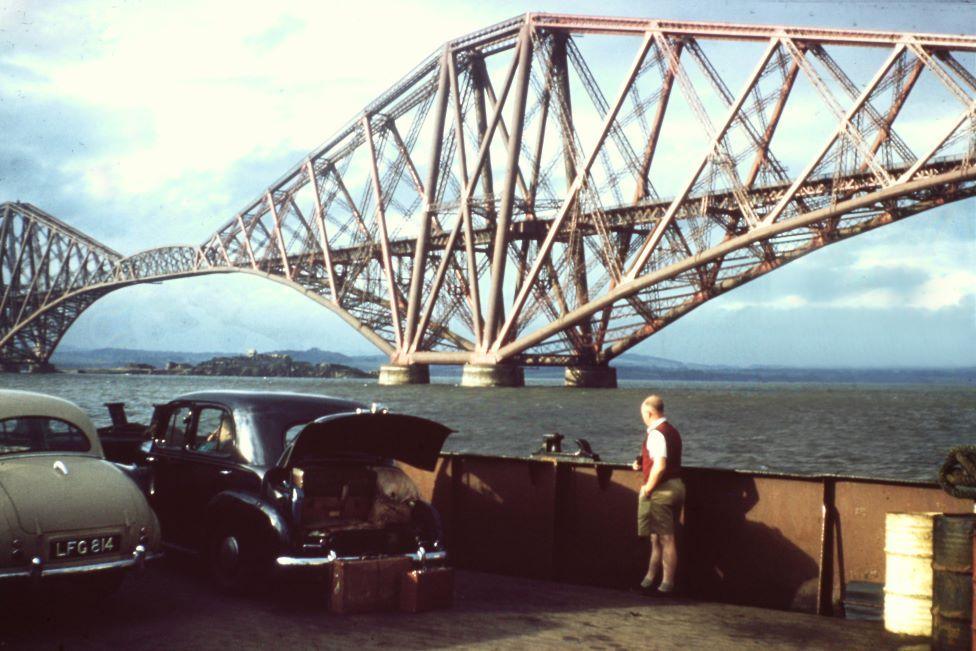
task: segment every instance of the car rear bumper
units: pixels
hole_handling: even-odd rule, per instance
[[[426,552],[421,549],[416,552],[403,554],[374,556],[337,556],[333,551],[325,556],[310,557],[280,556],[276,559],[277,566],[281,568],[308,568],[329,566],[337,562],[386,558],[405,558],[420,563],[431,563],[438,564],[447,560],[447,551]]]
[[[33,559],[30,566],[21,568],[0,568],[0,580],[20,578],[40,579],[48,577],[74,575],[83,575],[114,570],[122,570],[132,568],[141,569],[144,564],[162,557],[162,553],[147,551],[142,545],[138,545],[129,557],[115,560],[83,565],[46,567],[38,556]]]

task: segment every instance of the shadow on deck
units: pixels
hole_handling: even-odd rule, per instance
[[[149,569],[143,577],[130,577],[119,592],[99,603],[81,602],[70,591],[50,590],[16,606],[5,599],[0,634],[0,648],[324,648],[440,648],[449,647],[532,648],[577,645],[595,649],[654,648],[899,648],[912,641],[884,633],[880,623],[857,622],[798,613],[677,599],[660,601],[624,591],[459,571],[454,609],[421,614],[387,613],[337,616],[328,611],[326,585],[279,583],[260,596],[228,597],[217,593],[193,563],[174,558]]]

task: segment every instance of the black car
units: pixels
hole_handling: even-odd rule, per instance
[[[149,466],[149,498],[161,521],[164,544],[205,555],[219,584],[233,588],[251,585],[275,568],[320,569],[344,558],[405,557],[421,563],[446,561],[439,517],[395,461],[431,471],[450,429],[428,419],[393,413],[348,400],[292,393],[212,391],[186,394],[156,408],[148,430],[152,443],[145,460]]]

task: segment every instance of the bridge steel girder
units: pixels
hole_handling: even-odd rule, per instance
[[[965,64],[976,50],[976,37],[530,13],[447,42],[198,246],[161,247],[125,257],[30,205],[4,203],[0,228],[0,361],[6,365],[44,364],[70,324],[98,297],[130,284],[217,273],[243,272],[281,282],[331,309],[398,364],[433,363],[603,364],[705,302],[819,248],[936,206],[972,197],[976,164],[976,76]],[[957,107],[923,138],[901,139],[900,116],[938,106]],[[856,65],[833,52],[850,46],[874,51]],[[817,124],[807,125],[812,101],[824,109]],[[827,134],[807,149],[808,131]],[[600,56],[601,42],[615,55]]]

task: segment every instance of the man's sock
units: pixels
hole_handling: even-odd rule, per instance
[[[656,577],[652,575],[648,574],[643,579],[640,584],[640,588],[646,589],[650,588],[654,584]]]
[[[669,593],[673,591],[673,584],[667,583],[662,583],[658,588],[658,592],[665,593]]]

